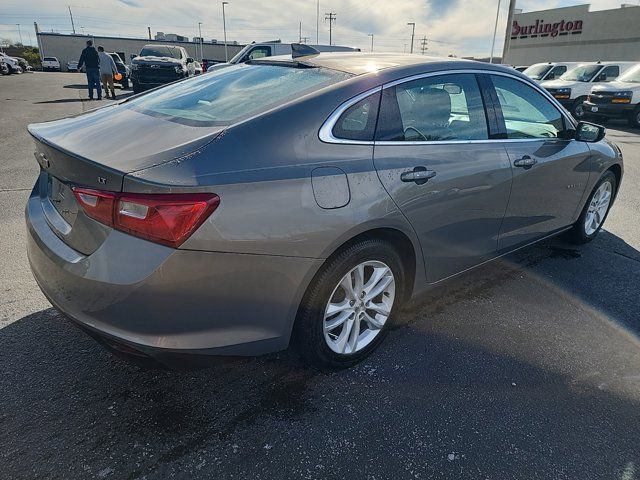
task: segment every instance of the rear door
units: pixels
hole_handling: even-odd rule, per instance
[[[487,76],[494,88],[498,118],[506,138],[501,142],[507,150],[513,169],[513,185],[509,203],[500,235],[500,250],[504,251],[533,241],[570,224],[574,219],[589,178],[590,151],[585,143],[573,140],[573,126],[557,106],[540,92],[524,81],[510,76],[493,74]]]
[[[489,139],[496,122],[492,110],[486,111],[476,75],[469,73],[440,75],[429,74],[423,77],[385,86],[382,96],[374,149],[374,162],[381,182],[412,225],[421,241],[429,281],[434,282],[471,267],[496,255],[498,235],[508,201],[512,175],[509,159],[503,145]]]

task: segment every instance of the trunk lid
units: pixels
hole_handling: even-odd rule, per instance
[[[42,169],[39,180],[39,194],[47,222],[56,235],[77,251],[89,255],[100,246],[109,232],[109,228],[86,216],[72,193],[73,185],[116,192],[122,191],[123,179],[127,174],[161,164],[193,153],[213,140],[225,127],[197,127],[180,124],[138,112],[129,108],[124,105],[107,107],[74,117],[45,123],[29,125],[28,129],[35,140],[35,156]]]

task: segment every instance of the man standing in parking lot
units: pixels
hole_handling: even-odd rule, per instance
[[[78,70],[80,70],[84,64],[88,83],[88,89],[89,99],[93,100],[93,89],[95,88],[98,100],[102,100],[102,92],[100,84],[100,61],[98,53],[93,46],[93,41],[91,40],[86,41],[87,47],[82,52],[78,64]]]
[[[111,56],[105,52],[103,46],[98,46],[98,53],[100,61],[100,75],[106,98],[110,98],[115,99],[114,76],[118,71],[115,62]],[[109,88],[111,91],[111,98],[109,94]]]

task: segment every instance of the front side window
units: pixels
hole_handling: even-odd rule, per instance
[[[350,74],[322,68],[297,68],[286,66],[238,64],[207,75],[199,76],[172,84],[129,101],[125,105],[137,111],[180,123],[197,126],[220,125],[230,125],[242,119],[258,114],[326,86],[351,78]]]
[[[376,141],[443,141],[466,140],[483,140],[488,138],[486,119],[481,95],[474,74],[452,74],[424,78],[400,84],[383,90],[376,137]]]
[[[507,77],[492,75],[491,78],[495,88],[504,119],[508,138],[513,139],[538,138],[563,138],[565,129],[564,119],[561,113],[548,99],[531,87],[520,81]]]
[[[565,66],[556,66],[549,72],[545,79],[548,80],[556,79],[562,75],[567,71],[567,67]]]
[[[250,51],[247,60],[251,60],[270,56],[270,48],[268,47],[256,47]]]
[[[619,66],[610,65],[604,68],[598,75],[595,80],[597,82],[609,82],[615,80],[619,75]]]

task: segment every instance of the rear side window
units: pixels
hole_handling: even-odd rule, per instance
[[[258,114],[321,88],[351,78],[350,74],[322,68],[297,68],[285,66],[238,64],[212,73],[172,84],[129,101],[126,105],[142,113],[162,117],[168,120],[195,126],[220,125],[229,125],[238,121]]]
[[[485,111],[477,82],[474,74],[452,74],[424,78],[408,82],[392,87],[384,89],[382,97],[376,137],[376,141],[433,141],[478,140],[488,139],[488,134]]]
[[[547,99],[531,87],[520,81],[507,77],[492,75],[491,78],[495,88],[504,119],[508,138],[512,139],[535,138],[564,138],[565,124],[561,112]]]
[[[372,141],[374,137],[380,99],[380,93],[375,93],[361,100],[350,107],[343,113],[335,124],[332,133],[335,138],[365,141]]]
[[[54,57],[46,57],[45,56],[44,61],[56,61],[58,60]]]

